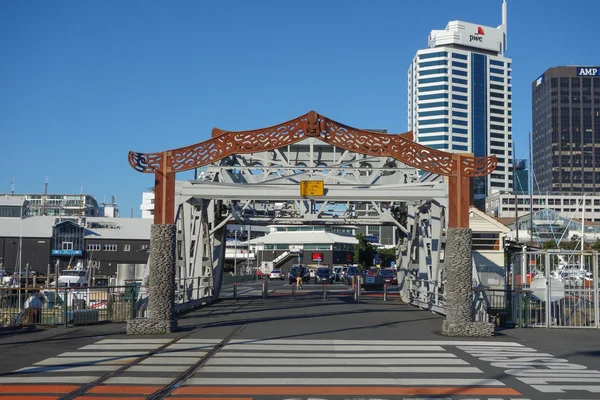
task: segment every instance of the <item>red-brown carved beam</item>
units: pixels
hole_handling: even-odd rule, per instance
[[[449,188],[449,227],[468,227],[468,206],[470,178],[478,176],[487,176],[496,168],[497,160],[495,156],[476,158],[469,156],[453,154],[423,146],[412,141],[412,131],[401,135],[377,133],[358,129],[337,122],[311,111],[306,114],[281,124],[261,129],[235,132],[213,129],[212,138],[200,143],[159,153],[147,153],[129,152],[129,162],[132,168],[140,172],[156,174],[155,205],[160,204],[160,214],[155,208],[155,223],[174,223],[174,189],[175,173],[189,170],[210,164],[234,154],[247,154],[272,150],[296,143],[302,140],[312,137],[339,148],[362,154],[385,157],[391,157],[407,165],[426,171],[450,177]]]

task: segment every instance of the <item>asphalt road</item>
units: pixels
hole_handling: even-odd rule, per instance
[[[223,300],[180,317],[178,333],[152,336],[126,336],[124,324],[111,324],[65,329],[57,328],[0,338],[0,395],[4,398],[34,398],[35,393],[46,395],[45,399],[60,398],[60,393],[75,390],[119,368],[126,368],[86,393],[105,398],[142,398],[167,390],[165,398],[270,399],[485,399],[489,400],[530,399],[600,399],[599,331],[593,330],[518,329],[501,331],[492,339],[449,338],[440,334],[443,317],[402,304],[395,298],[383,303],[381,293],[363,297],[360,305],[352,298],[352,290],[341,284],[327,285],[329,297],[322,299],[322,285],[306,284],[292,300],[291,288],[286,281],[271,281],[269,285],[269,298],[261,298],[262,281],[238,285],[238,299],[230,298],[226,289]],[[178,338],[176,342],[136,365],[127,365],[138,356],[146,355]],[[200,365],[169,392],[169,384],[196,363]]]

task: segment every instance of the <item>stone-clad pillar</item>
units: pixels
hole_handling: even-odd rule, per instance
[[[172,224],[154,224],[151,228],[150,259],[149,272],[149,291],[148,318],[139,318],[127,322],[127,334],[154,334],[169,333],[175,331],[177,327],[177,321],[174,307],[176,247],[176,226]]]
[[[443,333],[449,336],[492,336],[494,332],[494,325],[486,322],[473,322],[473,311],[472,307],[473,297],[472,252],[472,231],[468,228],[448,228],[445,252],[446,303],[446,318],[443,324]]]

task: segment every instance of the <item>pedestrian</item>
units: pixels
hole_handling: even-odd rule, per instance
[[[302,266],[298,266],[296,274],[296,281],[297,287],[301,289],[302,288],[303,280],[303,268]]]

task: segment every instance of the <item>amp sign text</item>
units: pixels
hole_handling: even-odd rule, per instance
[[[580,67],[582,68],[577,68],[577,76],[600,76],[600,68],[598,67],[588,67],[590,68]]]

